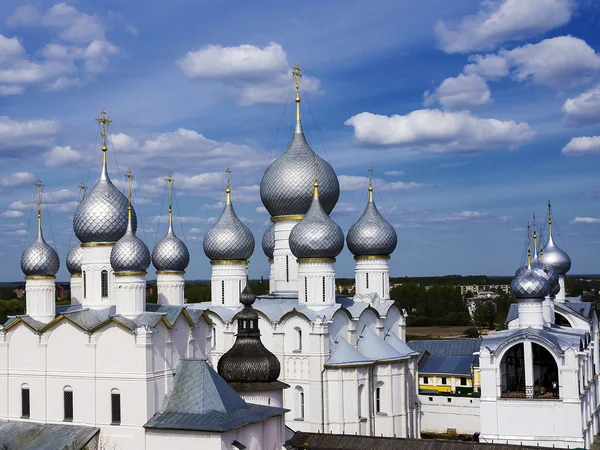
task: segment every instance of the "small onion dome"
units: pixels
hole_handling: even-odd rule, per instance
[[[534,257],[531,263],[531,269],[535,271],[539,275],[546,279],[550,285],[551,290],[550,295],[556,295],[560,291],[560,287],[559,280],[558,276],[552,267],[548,264],[547,264],[537,257]]]
[[[270,227],[266,230],[263,236],[262,245],[263,251],[268,258],[273,258],[274,254],[275,242],[274,223],[272,223]]]
[[[115,242],[125,235],[128,225],[128,198],[118,190],[111,181],[108,175],[106,164],[104,162],[100,178],[89,194],[85,196],[76,209],[73,220],[74,231],[81,243]],[[132,227],[134,234],[137,228],[137,216],[132,208]]]
[[[550,294],[551,289],[548,280],[541,276],[528,266],[528,270],[523,271],[519,276],[514,278],[511,283],[511,290],[514,296],[518,299],[539,298],[543,298]]]
[[[110,262],[114,272],[146,272],[151,262],[151,258],[149,250],[145,243],[136,236],[132,228],[131,220],[129,220],[129,224],[123,237],[119,239],[112,249],[110,257]]]
[[[321,196],[324,209],[328,215],[337,203],[339,196],[339,182],[334,170],[328,163],[313,152],[306,141],[300,122],[297,121],[295,132],[289,147],[285,153],[270,164],[263,176],[260,187],[261,201],[271,216],[305,215],[311,205],[312,181],[314,177],[314,166],[316,157],[320,170],[319,180],[321,187]]]
[[[275,355],[265,348],[260,338],[260,332],[258,326],[258,315],[252,306],[256,298],[247,284],[240,296],[240,301],[244,304],[244,308],[236,315],[238,326],[238,331],[235,343],[218,361],[218,374],[229,383],[269,383],[277,381],[280,373],[280,364],[278,359]]]
[[[174,272],[184,272],[188,265],[190,260],[190,256],[187,246],[174,233],[171,220],[170,220],[167,234],[157,243],[152,252],[152,263],[157,271]]]
[[[314,194],[311,206],[303,219],[296,224],[292,230],[289,237],[289,243],[291,252],[298,258],[335,258],[342,250],[344,246],[344,235],[341,229],[328,215],[325,211],[320,201],[319,190],[319,182],[314,182]]]
[[[543,250],[543,261],[548,264],[552,266],[557,274],[565,275],[570,269],[571,267],[571,260],[567,253],[561,249],[555,244],[553,240],[552,233],[550,232],[547,244],[546,245]]]
[[[21,257],[21,269],[26,277],[33,276],[55,276],[60,267],[60,261],[57,252],[48,244],[44,240],[41,227],[39,227],[37,240],[26,248]]]
[[[373,189],[371,184],[369,187],[369,200],[365,210],[359,220],[351,226],[347,234],[346,240],[348,248],[355,256],[374,255],[389,255],[395,250],[397,243],[397,235],[393,226],[385,220],[378,210],[373,200]]]
[[[218,221],[208,230],[204,238],[203,245],[204,251],[207,257],[211,260],[248,260],[254,251],[255,241],[251,231],[237,216],[231,203],[230,196],[230,191],[228,187],[226,203],[222,214]]]
[[[83,256],[83,249],[79,243],[70,249],[67,255],[66,260],[66,265],[68,270],[71,275],[81,274],[82,272],[81,268]]]

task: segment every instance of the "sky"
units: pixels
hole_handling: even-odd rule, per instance
[[[367,200],[368,166],[373,168],[376,205],[398,233],[398,245],[390,261],[391,277],[460,274],[509,275],[521,265],[528,221],[545,224],[548,199],[553,205],[555,240],[573,259],[571,274],[600,273],[596,256],[600,249],[600,100],[600,4],[591,0],[408,0],[269,2],[156,0],[152,2],[106,0],[99,2],[2,0],[0,8],[0,281],[21,280],[20,253],[35,239],[34,182],[40,177],[44,185],[43,225],[45,237],[62,257],[58,280],[68,280],[64,261],[69,248],[77,242],[71,224],[82,180],[91,188],[100,175],[102,156],[97,116],[103,108],[111,118],[108,164],[111,179],[122,190],[127,168],[135,175],[133,201],[139,220],[138,236],[152,248],[166,231],[165,177],[170,172],[175,180],[175,231],[187,244],[192,254],[187,279],[210,279],[210,265],[202,249],[203,236],[222,212],[227,167],[231,167],[232,199],[236,212],[252,230],[257,244],[250,265],[251,278],[268,277],[268,263],[260,244],[270,218],[260,202],[259,185],[266,166],[286,150],[295,121],[291,68],[298,62],[304,75],[301,85],[303,126],[312,149],[332,164],[340,180],[341,196],[331,216],[346,231],[360,216]],[[336,275],[353,277],[353,257],[346,248],[337,259]]]

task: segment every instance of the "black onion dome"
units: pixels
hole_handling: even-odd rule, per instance
[[[280,364],[278,359],[275,355],[265,348],[260,338],[260,332],[258,328],[258,314],[252,307],[255,297],[248,284],[241,293],[240,300],[245,306],[237,315],[238,331],[235,343],[218,361],[218,374],[229,383],[269,383],[277,381],[280,373]]]

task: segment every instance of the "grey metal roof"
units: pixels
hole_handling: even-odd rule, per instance
[[[508,310],[507,316],[504,323],[508,323],[518,318],[518,304],[516,303],[511,303],[509,307],[509,312]]]
[[[330,357],[325,364],[326,367],[338,367],[358,365],[367,365],[372,364],[376,361],[365,356],[361,353],[345,339],[339,336],[337,340],[334,344],[331,349]]]
[[[373,331],[369,327],[365,326],[358,339],[357,347],[358,351],[364,355],[368,355],[377,361],[388,361],[408,358],[408,356],[401,354],[382,338]]]
[[[84,426],[57,424],[45,424],[26,421],[20,421],[10,422],[0,421],[0,445],[3,445],[10,449],[21,450],[60,450],[68,447],[71,450],[82,450],[100,432],[99,428]]]
[[[449,356],[427,355],[421,360],[419,367],[419,374],[442,374],[465,375],[471,375],[471,367],[474,357],[472,356]]]
[[[552,348],[559,354],[570,348],[574,348],[578,350],[582,343],[583,336],[585,332],[584,330],[548,328],[540,329],[529,328],[499,331],[482,338],[481,349],[486,348],[492,353],[496,351],[500,348],[526,337],[534,341],[539,339]]]
[[[564,302],[555,302],[555,309],[568,313],[570,312],[578,315],[585,319],[591,319],[595,313],[593,302],[581,302],[579,297],[572,297],[573,301],[567,300]],[[518,318],[518,304],[513,302],[510,306],[505,323],[507,323]]]
[[[428,340],[412,340],[408,342],[410,348],[420,353],[424,353],[427,352],[432,355],[445,356],[471,356],[480,349],[481,342],[481,338],[475,338],[473,339],[462,339]]]
[[[419,352],[415,350],[401,339],[390,329],[385,333],[384,340],[396,350],[400,354],[403,356],[415,356],[419,354]]]
[[[182,359],[178,366],[171,390],[167,395],[164,407],[152,417],[143,427],[155,429],[170,429],[200,431],[225,432],[252,423],[261,422],[271,417],[285,414],[286,409],[246,403],[214,370],[204,359]]]

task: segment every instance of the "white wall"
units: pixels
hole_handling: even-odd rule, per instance
[[[419,400],[421,404],[421,431],[425,432],[446,433],[448,429],[455,429],[458,434],[473,434],[480,431],[480,398],[475,398],[419,394]]]

